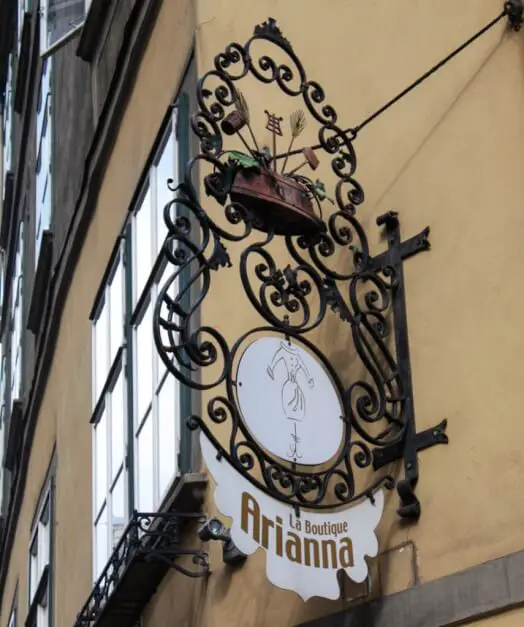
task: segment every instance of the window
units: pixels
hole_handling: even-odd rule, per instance
[[[17,39],[18,47],[20,47],[22,35],[23,25],[25,12],[31,10],[31,0],[18,0],[18,5],[17,28]]]
[[[17,619],[16,602],[13,602],[12,608],[9,616],[8,627],[16,627],[17,623]]]
[[[3,302],[4,294],[4,282],[5,280],[4,271],[5,255],[4,250],[0,249],[0,303]]]
[[[4,174],[11,170],[12,164],[12,153],[13,149],[12,138],[13,98],[12,61],[12,56],[9,55],[8,63],[5,99],[3,126],[3,142],[4,144],[3,151]]]
[[[40,0],[40,20],[41,18],[40,31],[41,53],[44,54],[48,49],[82,25],[84,21],[91,0]]]
[[[100,302],[99,309],[93,328],[93,397],[96,404],[94,421],[94,468],[93,487],[94,519],[94,559],[95,579],[101,573],[127,522],[127,471],[125,463],[126,443],[126,401],[127,383],[125,374],[124,325],[124,292],[122,250],[120,245]]]
[[[93,451],[94,573],[97,578],[105,566],[133,509],[145,512],[157,511],[179,472],[178,456],[180,447],[181,389],[175,378],[168,373],[155,348],[153,336],[153,310],[159,291],[172,267],[168,268],[162,252],[167,233],[163,218],[163,208],[174,196],[167,186],[167,179],[178,179],[178,156],[182,148],[176,137],[176,112],[168,119],[134,207],[109,267],[93,311]],[[187,114],[179,115],[187,126]]]
[[[52,560],[52,511],[53,503],[51,487],[48,487],[41,502],[31,536],[29,551],[29,583],[28,587],[29,613],[26,623],[27,627],[49,627],[51,618],[50,605],[50,585],[51,577],[50,568]]]
[[[0,344],[0,459],[4,459],[5,448],[6,444],[5,440],[6,436],[6,365],[7,361],[5,356],[3,354],[3,346]],[[3,513],[3,489],[4,477],[3,464],[0,464],[0,513]]]
[[[35,263],[37,263],[44,230],[50,228],[51,210],[52,134],[52,126],[51,113],[52,109],[51,86],[51,58],[46,58],[43,63],[39,94],[37,103],[36,164],[36,192],[35,215]]]
[[[22,389],[22,326],[23,304],[23,284],[22,261],[24,237],[23,229],[24,225],[21,223],[19,229],[19,235],[15,259],[15,266],[12,281],[11,309],[10,316],[11,348],[11,401],[17,400],[21,397]]]
[[[166,267],[157,261],[167,234],[163,216],[163,208],[172,198],[172,193],[167,186],[167,179],[176,179],[177,165],[177,143],[175,137],[176,119],[171,119],[149,173],[142,196],[132,217],[132,270],[134,311],[132,311],[134,396],[134,442],[137,473],[135,479],[135,499],[139,511],[155,511],[176,475],[179,449],[179,390],[175,379],[167,371],[156,351],[152,334],[153,312],[159,289],[165,279]]]

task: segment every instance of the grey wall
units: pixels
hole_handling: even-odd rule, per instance
[[[53,125],[53,208],[52,221],[54,266],[58,259],[63,247],[70,222],[79,196],[83,178],[87,154],[92,142],[94,126],[90,69],[86,63],[76,56],[78,40],[74,39],[53,55]]]

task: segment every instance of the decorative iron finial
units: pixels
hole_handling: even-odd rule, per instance
[[[273,138],[273,157],[277,154],[276,149],[276,139],[277,135],[282,138],[283,134],[281,127],[281,123],[283,118],[271,113],[267,110],[264,111],[267,116],[267,120],[266,129],[272,134]],[[274,161],[274,168],[276,171],[276,161]]]
[[[303,131],[306,125],[305,113],[300,109],[291,114],[290,118],[291,138],[286,157],[283,164],[282,169],[284,173],[287,162],[295,140]]]
[[[250,116],[249,107],[247,102],[244,96],[240,90],[236,90],[236,94],[235,107],[238,113],[240,113],[245,120],[252,140],[257,151],[260,150],[250,122]]]
[[[272,133],[279,136],[283,136],[281,125],[283,118],[275,114],[271,113],[267,110],[264,111],[267,117],[266,129]]]
[[[315,151],[311,147],[307,147],[302,150],[305,160],[288,173],[291,174],[295,174],[298,170],[307,165],[313,170],[316,170],[319,164],[319,160],[315,154]]]
[[[508,16],[508,21],[511,28],[516,31],[519,31],[524,21],[524,4],[523,0],[509,0],[504,4],[504,8]]]
[[[283,35],[274,18],[269,17],[267,21],[263,22],[261,25],[257,25],[254,30],[254,36],[257,37],[269,39],[288,51],[294,51],[290,43]]]

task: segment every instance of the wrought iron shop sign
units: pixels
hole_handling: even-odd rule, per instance
[[[200,153],[189,163],[186,178],[174,191],[176,197],[164,210],[169,233],[163,251],[174,270],[158,295],[154,318],[155,343],[165,365],[180,382],[196,390],[213,390],[205,415],[188,417],[188,428],[199,429],[203,458],[216,482],[215,501],[220,511],[232,519],[231,538],[247,556],[261,547],[267,552],[267,577],[277,586],[295,591],[305,599],[315,595],[331,598],[339,597],[338,571],[343,570],[353,581],[363,582],[369,573],[365,557],[378,554],[376,531],[383,511],[386,491],[396,487],[400,498],[399,516],[417,519],[421,508],[414,491],[418,477],[417,451],[445,440],[445,422],[421,434],[415,432],[402,260],[428,248],[429,228],[402,242],[397,214],[392,211],[378,218],[389,243],[386,252],[372,256],[365,231],[355,215],[365,196],[355,177],[357,163],[352,134],[339,127],[337,114],[319,83],[308,79],[301,61],[271,18],[256,29],[245,45],[233,43],[215,57],[214,67],[200,79],[197,93],[198,107],[191,124],[200,142]],[[200,312],[213,286],[213,273],[238,271],[243,289],[259,318],[259,325],[226,339],[220,318],[214,327],[200,323]],[[278,87],[285,97],[297,99],[299,106],[287,122],[276,113],[248,103],[238,86],[245,77]],[[337,352],[346,351],[352,367],[341,369],[317,345],[315,332],[336,320],[330,311],[338,314]],[[312,174],[323,160],[329,160],[336,182],[330,188]],[[306,122],[318,125],[318,145],[300,146]],[[254,115],[264,121],[268,146],[261,144],[255,133]],[[384,467],[401,458],[405,476],[397,479]],[[202,205],[193,184],[201,174],[206,194]],[[236,247],[236,269],[226,247]],[[230,150],[230,136],[243,150]],[[343,270],[334,262],[346,259]]]

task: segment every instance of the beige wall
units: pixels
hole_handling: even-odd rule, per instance
[[[449,418],[450,445],[421,453],[421,477],[417,491],[424,512],[418,525],[401,526],[395,512],[398,497],[392,493],[380,529],[381,551],[397,546],[382,561],[383,591],[391,593],[420,581],[431,580],[522,548],[523,500],[517,496],[521,491],[523,425],[519,412],[524,403],[521,361],[524,345],[521,329],[524,214],[520,180],[524,149],[524,43],[521,35],[506,35],[500,24],[450,65],[362,132],[355,144],[359,160],[357,179],[364,185],[366,201],[359,211],[376,251],[381,250],[374,218],[389,208],[399,209],[405,238],[430,225],[433,250],[408,261],[405,266],[417,426],[421,430]],[[123,121],[66,304],[55,355],[37,427],[25,495],[1,608],[2,624],[6,622],[16,582],[20,580],[19,606],[25,613],[29,527],[55,441],[58,449],[56,505],[56,627],[70,626],[91,589],[91,344],[89,311],[134,190],[163,117],[180,78],[195,33],[200,74],[211,66],[213,56],[231,41],[246,41],[255,24],[274,16],[303,61],[309,76],[321,82],[345,127],[359,122],[500,11],[500,1],[445,0],[435,3],[341,0],[267,0],[246,6],[245,0],[171,0],[164,2]],[[304,604],[295,594],[274,588],[266,580],[263,552],[251,557],[239,573],[232,573],[221,564],[219,545],[210,546],[213,572],[207,581],[190,581],[175,573],[167,577],[145,615],[147,625],[271,625],[283,627],[342,608],[344,603],[314,599]],[[216,324],[230,337],[254,318],[248,308],[236,307],[233,329],[230,303],[235,299],[234,268],[213,274],[215,291],[202,315]],[[300,104],[283,99],[276,88],[245,83],[250,100],[285,115]],[[337,325],[317,335],[320,345],[344,344],[343,327]],[[515,613],[480,624],[512,627]],[[209,490],[206,511],[215,511]],[[323,164],[320,175],[329,180],[329,169]],[[313,140],[315,130],[311,122],[307,135]],[[343,350],[335,358],[345,367]]]

